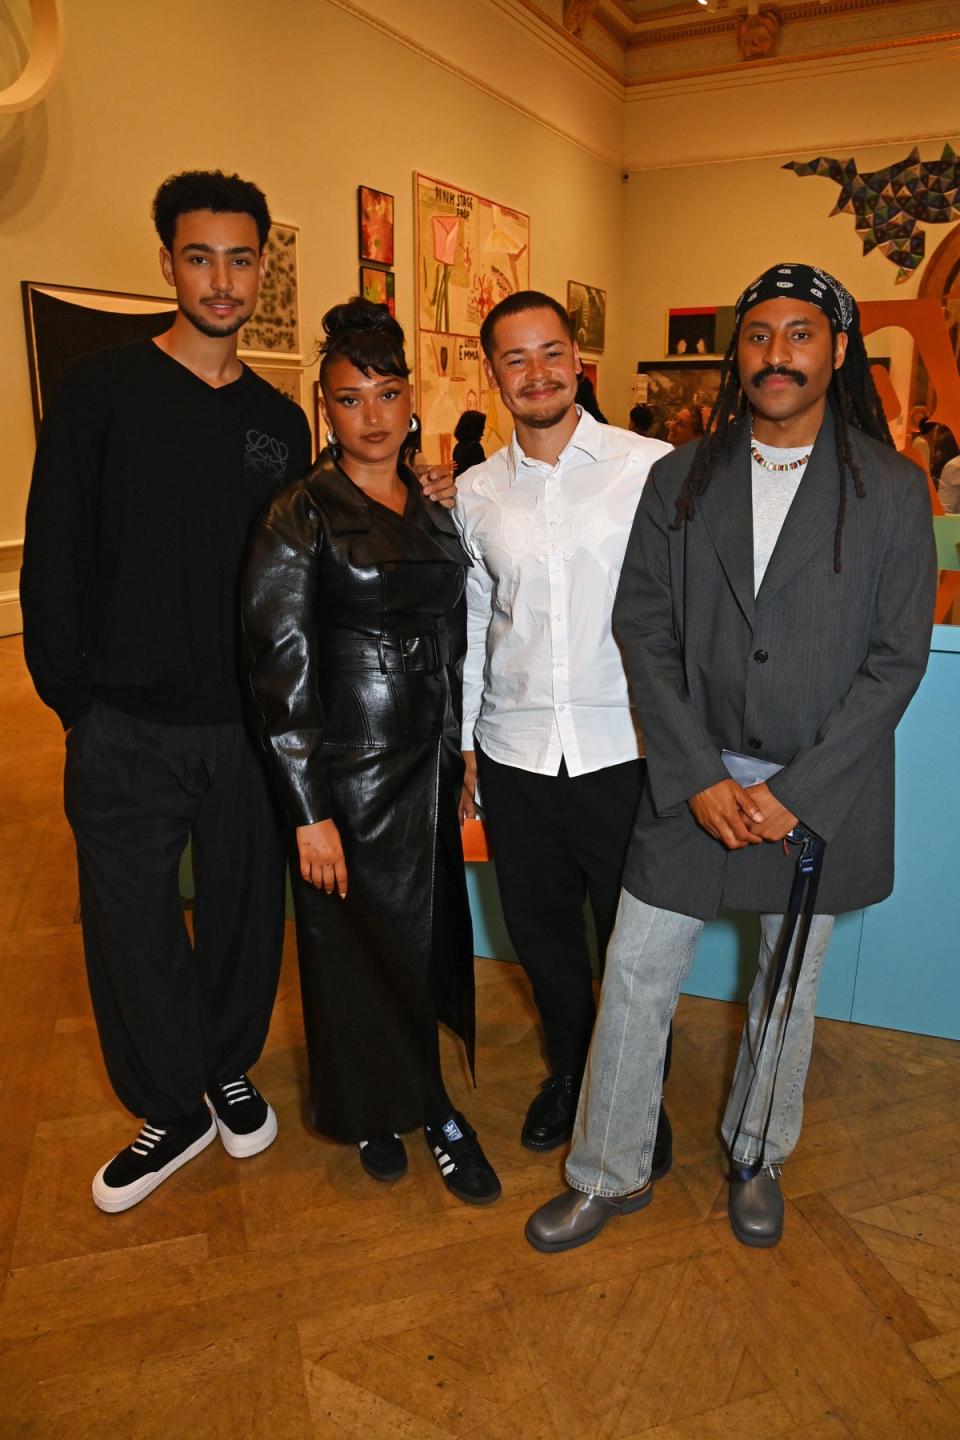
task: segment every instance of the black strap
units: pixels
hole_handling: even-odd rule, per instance
[[[787,982],[787,993],[779,1044],[762,1135],[760,1155],[756,1163],[758,1169],[764,1165],[767,1139],[772,1117],[775,1092],[786,1034],[790,1020],[813,916],[825,849],[825,842],[802,826],[797,826],[786,837],[787,842],[801,846],[788,907],[780,939],[772,984],[769,990],[760,1039],[753,1062],[753,1073],[729,1148],[732,1162],[748,1106],[757,1080],[759,1063],[780,992],[793,939],[797,933],[796,953]]]

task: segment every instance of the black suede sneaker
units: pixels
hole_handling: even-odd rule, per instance
[[[408,1162],[404,1143],[397,1134],[385,1137],[377,1137],[359,1142],[360,1161],[366,1173],[376,1180],[382,1182],[392,1182],[400,1179],[406,1174]]]
[[[235,1158],[247,1158],[264,1150],[273,1142],[277,1133],[277,1120],[272,1108],[245,1074],[233,1080],[210,1086],[207,1097],[215,1111],[217,1127],[225,1150]]]
[[[450,1192],[465,1203],[479,1205],[491,1203],[500,1197],[501,1186],[496,1174],[483,1152],[475,1132],[461,1113],[455,1111],[441,1127],[423,1126],[426,1140],[436,1160],[444,1182]]]
[[[121,1212],[139,1203],[175,1171],[197,1155],[216,1139],[216,1125],[205,1104],[196,1115],[182,1122],[166,1127],[145,1123],[136,1139],[96,1173],[92,1187],[94,1203],[103,1211],[111,1213]]]

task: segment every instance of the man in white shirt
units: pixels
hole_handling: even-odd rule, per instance
[[[464,676],[463,749],[467,766],[462,813],[473,817],[477,782],[496,862],[498,883],[508,933],[529,978],[544,1026],[549,1075],[528,1110],[520,1139],[528,1149],[551,1150],[569,1138],[595,1013],[582,902],[589,895],[601,957],[615,919],[621,873],[640,792],[642,767],[623,666],[611,627],[612,603],[636,506],[649,468],[670,446],[596,421],[574,405],[579,354],[564,307],[546,294],[527,290],[510,296],[491,311],[480,330],[487,375],[515,420],[512,442],[469,473],[459,491],[455,515],[474,565],[468,581],[468,648]],[[663,1174],[670,1164],[669,1123],[661,1117],[658,1165]]]

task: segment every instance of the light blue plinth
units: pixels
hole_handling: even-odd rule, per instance
[[[893,896],[879,905],[839,917],[822,975],[817,1010],[824,1017],[960,1039],[960,748],[953,743],[960,735],[960,627],[936,626],[927,673],[897,733],[896,880]],[[752,982],[759,929],[757,916],[731,912],[705,927],[685,992],[725,1000],[744,1000]],[[492,864],[467,866],[477,954],[516,960],[503,923]]]

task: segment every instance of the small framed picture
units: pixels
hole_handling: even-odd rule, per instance
[[[358,211],[359,257],[362,262],[387,267],[394,265],[394,196],[360,184],[358,188]]]
[[[364,266],[360,270],[360,293],[363,299],[379,304],[386,305],[391,315],[395,317],[395,277],[393,272]]]
[[[605,329],[606,292],[600,288],[568,280],[567,291],[567,308],[573,328],[573,338],[582,350],[602,353],[604,349]]]
[[[667,329],[665,353],[670,357],[692,359],[699,357],[723,356],[734,329],[735,312],[733,307],[688,307],[670,309],[667,313]]]

